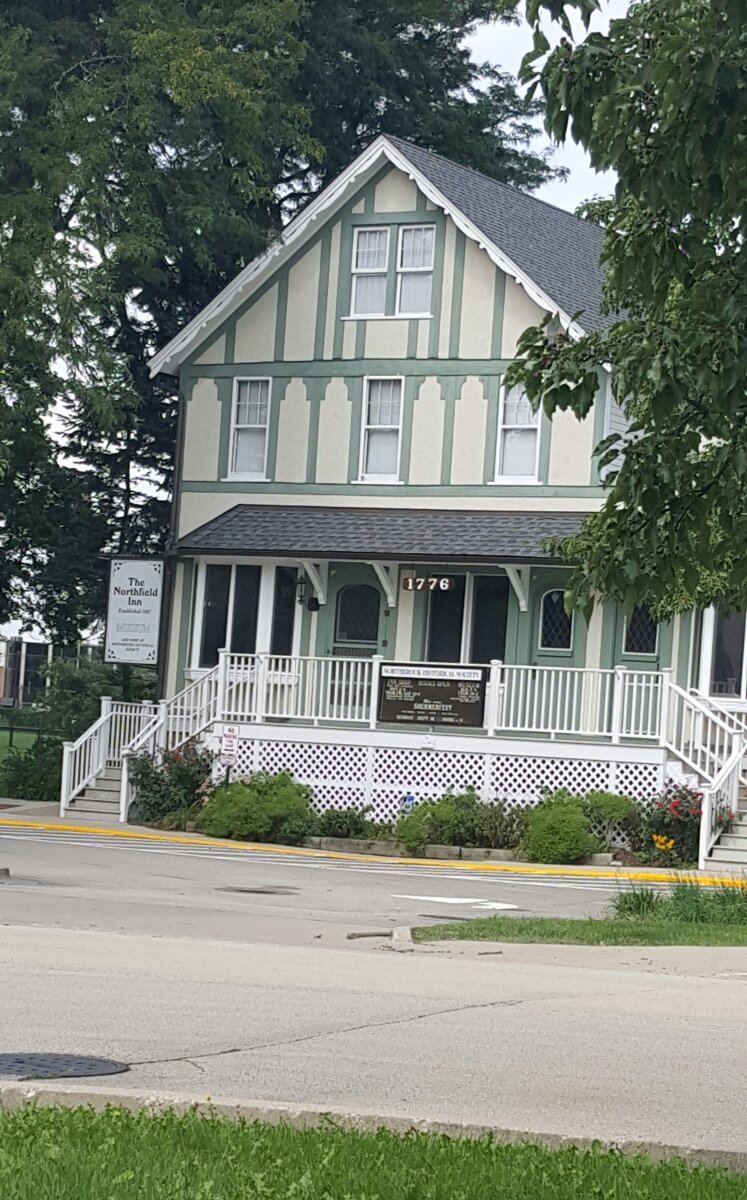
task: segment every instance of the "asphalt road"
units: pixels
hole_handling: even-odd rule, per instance
[[[348,941],[345,934],[443,915],[474,916],[481,902],[515,904],[513,911],[587,913],[609,900],[592,881],[522,880],[435,869],[330,862],[144,844],[3,829],[0,833],[0,863],[10,866],[14,879],[0,886],[0,1052],[51,1052],[111,1057],[129,1064],[129,1072],[91,1083],[249,1100],[289,1102],[363,1112],[492,1124],[514,1129],[609,1139],[638,1139],[725,1150],[747,1150],[747,1043],[742,1016],[747,995],[747,951],[513,946],[396,953],[386,939]]]
[[[348,932],[387,931],[398,925],[467,918],[492,912],[571,916],[598,914],[606,910],[618,886],[616,881],[471,872],[461,869],[388,865],[216,848],[19,829],[0,826],[0,866],[10,867],[11,881],[0,890],[0,923],[29,924],[141,934],[304,945],[320,940],[327,945],[344,945]]]

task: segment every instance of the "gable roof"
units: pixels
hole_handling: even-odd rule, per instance
[[[284,229],[281,236],[261,255],[248,264],[196,317],[150,360],[151,376],[163,371],[175,373],[196,346],[206,342],[239,305],[245,302],[270,276],[316,232],[320,218],[328,220],[344,205],[351,192],[357,191],[386,162],[405,172],[431,201],[446,212],[462,232],[477,243],[499,268],[514,278],[540,307],[554,314],[573,338],[602,327],[609,322],[600,312],[602,276],[599,260],[603,232],[596,226],[525,193],[401,139],[382,135],[375,140]],[[584,313],[576,322],[572,319],[579,310]]]
[[[456,207],[491,241],[502,250],[570,316],[582,310],[579,322],[588,333],[610,324],[612,319],[601,314],[603,274],[599,260],[604,232],[596,225],[511,186],[497,181],[471,168],[459,165],[433,152],[401,139],[389,137],[389,141]]]

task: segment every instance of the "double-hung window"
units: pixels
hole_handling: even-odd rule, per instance
[[[389,233],[388,228],[376,228],[356,228],[354,237],[353,260],[352,314],[364,316],[385,315],[386,303]]]
[[[398,481],[402,404],[402,378],[373,378],[366,381],[360,474],[362,479],[387,482]]]
[[[397,265],[397,314],[406,315],[430,315],[433,277],[435,230],[434,225],[425,225],[400,228]]]
[[[537,481],[539,442],[539,413],[534,411],[522,388],[516,387],[509,390],[503,389],[501,394],[496,465],[496,479],[517,482],[533,482]]]
[[[264,478],[266,470],[267,445],[270,397],[270,379],[245,379],[236,381],[234,401],[231,458],[231,474],[236,476]]]

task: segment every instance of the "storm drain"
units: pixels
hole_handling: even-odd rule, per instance
[[[88,1056],[45,1053],[0,1053],[0,1078],[8,1078],[22,1081],[60,1078],[87,1077],[116,1074],[125,1072],[129,1069],[127,1064]]]

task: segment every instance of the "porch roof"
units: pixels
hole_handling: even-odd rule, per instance
[[[429,509],[381,509],[301,506],[237,505],[178,540],[177,551],[182,554],[239,555],[345,560],[499,562],[545,563],[554,561],[544,548],[546,538],[574,536],[579,530],[584,513],[497,511],[441,511]]]

